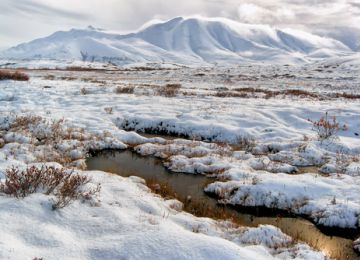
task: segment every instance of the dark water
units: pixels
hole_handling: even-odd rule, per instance
[[[117,174],[124,177],[133,176],[137,176],[146,180],[155,179],[162,183],[167,182],[171,189],[183,197],[190,196],[198,201],[204,203],[213,210],[224,210],[223,206],[217,204],[216,199],[210,197],[203,192],[204,187],[215,180],[199,175],[177,173],[171,172],[164,168],[160,159],[152,157],[144,157],[130,151],[104,151],[87,159],[87,166],[89,170],[99,170]],[[226,210],[237,218],[236,222],[246,226],[255,227],[261,224],[270,224],[278,227],[285,233],[292,237],[308,243],[313,247],[322,251],[333,258],[340,259],[360,259],[360,257],[354,252],[352,239],[344,238],[350,235],[343,232],[338,232],[337,236],[326,235],[322,232],[311,222],[301,218],[287,217],[280,217],[275,214],[271,216],[264,216],[261,210],[251,210],[251,214],[231,208],[226,206]]]

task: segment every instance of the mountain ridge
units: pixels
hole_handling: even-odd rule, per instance
[[[339,41],[305,32],[289,29],[279,29],[264,25],[243,24],[224,18],[177,17],[167,21],[152,23],[136,32],[121,34],[90,26],[85,29],[72,29],[68,31],[58,31],[46,37],[23,43],[4,51],[0,52],[0,57],[18,59],[44,59],[77,60],[107,62],[112,62],[120,65],[139,62],[170,62],[184,64],[224,63],[242,63],[249,62],[272,63],[298,63],[339,56],[346,54],[353,53],[351,49]]]

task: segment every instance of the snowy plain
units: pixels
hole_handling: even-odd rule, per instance
[[[360,103],[358,98],[347,98],[359,94],[359,65],[350,58],[302,66],[247,66],[190,68],[174,65],[164,65],[156,69],[145,69],[137,65],[118,69],[111,66],[92,71],[56,70],[26,70],[31,77],[29,82],[0,81],[0,117],[1,139],[5,144],[0,150],[0,171],[2,179],[6,169],[13,165],[25,167],[34,163],[60,162],[67,167],[74,167],[83,174],[92,176],[94,183],[100,182],[102,186],[98,205],[88,205],[77,201],[60,211],[52,211],[48,196],[38,193],[21,200],[0,195],[1,228],[6,236],[1,236],[1,258],[41,257],[55,259],[65,255],[68,259],[126,258],[139,259],[157,254],[162,259],[194,258],[205,259],[267,259],[271,258],[324,259],[324,255],[303,244],[293,243],[290,238],[271,226],[263,226],[256,228],[239,228],[227,223],[192,216],[174,209],[180,202],[164,200],[151,193],[139,178],[124,178],[101,172],[86,171],[85,160],[88,150],[109,148],[122,149],[133,147],[138,153],[163,158],[165,166],[174,171],[196,174],[219,175],[220,180],[209,185],[205,190],[217,195],[222,203],[246,206],[265,206],[304,215],[317,224],[326,226],[359,229],[360,197],[358,190],[360,183]],[[73,136],[83,136],[60,142],[56,148],[41,144],[36,138],[50,129],[48,124],[43,122],[17,131],[8,129],[17,116],[39,116],[47,121],[64,119],[64,128],[75,129]],[[347,125],[347,130],[338,132],[339,139],[320,142],[308,119],[317,120],[326,112],[336,117],[339,122]],[[180,139],[146,138],[132,131],[186,136],[188,140]],[[170,97],[161,95],[162,87],[171,83],[181,84],[179,92]],[[319,172],[300,172],[303,166],[317,166]],[[288,88],[304,91],[299,94],[286,92]],[[58,157],[69,157],[70,161],[63,161]],[[131,89],[130,93],[123,92],[126,88]]]

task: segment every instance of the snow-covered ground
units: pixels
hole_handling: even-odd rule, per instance
[[[93,182],[100,182],[102,186],[99,205],[91,206],[77,201],[61,210],[53,211],[48,196],[38,193],[32,195],[22,200],[1,196],[0,201],[1,236],[0,241],[0,259],[32,259],[36,257],[46,259],[142,259],[146,258],[169,259],[270,259],[274,258],[283,259],[295,258],[300,259],[324,259],[324,254],[311,250],[307,245],[294,243],[291,238],[285,235],[279,230],[271,226],[261,226],[257,228],[238,228],[227,222],[217,222],[213,220],[204,218],[197,218],[189,214],[178,211],[180,202],[172,200],[165,200],[152,194],[140,178],[124,178],[102,172],[82,172],[93,178]]]
[[[100,203],[96,207],[76,202],[58,211],[52,211],[48,196],[37,193],[22,200],[0,196],[1,230],[7,235],[0,237],[1,257],[17,258],[32,257],[54,258],[68,254],[66,258],[141,258],[159,253],[161,258],[221,258],[260,259],[297,257],[307,259],[323,258],[322,254],[313,252],[307,246],[286,242],[290,239],[271,226],[248,229],[236,228],[208,219],[200,219],[172,209],[177,202],[164,200],[151,194],[140,179],[119,177],[100,172],[85,172],[84,159],[89,149],[117,148],[122,149],[132,145],[141,154],[150,154],[163,158],[166,166],[175,171],[215,175],[221,180],[208,186],[205,191],[214,193],[225,203],[249,206],[262,206],[288,210],[296,214],[303,214],[318,224],[338,227],[359,228],[360,200],[358,189],[360,182],[360,106],[358,85],[360,81],[356,67],[334,63],[310,65],[302,67],[280,66],[261,66],[188,68],[174,67],[156,70],[128,68],[120,70],[91,71],[37,70],[28,71],[31,77],[29,82],[0,81],[0,148],[0,168],[1,178],[7,168],[13,165],[24,167],[29,164],[54,161],[68,167],[77,166],[80,173],[93,176],[93,181],[101,183]],[[346,124],[347,130],[338,132],[339,138],[328,141],[319,141],[308,119],[317,120],[326,112],[336,117],[340,124]],[[167,133],[187,136],[190,140],[165,140],[161,138],[146,138],[123,129]],[[179,82],[181,86],[174,95],[166,96],[164,85]],[[301,173],[301,166],[315,166],[323,173]],[[289,88],[300,92],[285,92]]]

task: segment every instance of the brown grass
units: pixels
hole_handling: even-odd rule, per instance
[[[360,94],[339,93],[321,94],[299,89],[293,89],[275,90],[277,91],[272,90],[264,89],[249,87],[243,88],[236,88],[232,90],[218,90],[215,94],[215,96],[220,97],[229,97],[252,98],[261,98],[256,94],[262,94],[264,99],[274,98],[280,96],[294,96],[304,98],[310,98],[322,100],[326,99],[337,98],[356,99],[360,99]]]
[[[47,74],[49,75],[45,75],[44,78],[46,80],[54,80],[55,78],[55,76],[51,74]]]
[[[64,151],[59,148],[58,144],[66,140],[78,140],[76,148],[88,150],[91,145],[91,141],[100,138],[100,136],[88,135],[83,128],[66,127],[64,123],[64,119],[54,120],[50,120],[34,115],[23,115],[25,116],[8,117],[9,124],[2,128],[0,126],[0,144],[4,145],[7,142],[13,142],[10,140],[3,140],[2,137],[7,133],[19,133],[27,136],[31,139],[31,143],[35,151],[37,162],[42,162],[55,161],[63,165],[71,166],[70,163],[74,161],[70,154],[70,150],[64,152]],[[74,147],[70,149],[76,149]]]
[[[102,71],[105,69],[95,68],[84,67],[76,66],[68,66],[64,69],[67,71]]]
[[[235,149],[243,150],[248,152],[252,152],[253,150],[256,146],[256,140],[252,137],[243,136],[239,136],[237,139],[237,143],[235,145]]]
[[[236,224],[240,224],[238,218],[228,210],[226,210],[226,207],[218,207],[214,208],[203,201],[179,196],[171,187],[167,182],[162,182],[156,179],[151,179],[146,182],[147,186],[151,189],[151,191],[157,194],[166,199],[177,199],[183,203],[183,210],[194,215],[198,217],[205,217],[214,219],[219,220],[229,220]]]
[[[313,125],[313,129],[317,134],[320,141],[333,138],[336,138],[337,133],[341,130],[346,131],[344,130],[348,130],[346,125],[340,125],[337,120],[336,116],[330,116],[327,111],[324,116],[322,116],[319,120],[315,121],[308,119],[312,124]]]
[[[120,94],[133,94],[134,92],[135,87],[133,86],[117,86],[114,91],[115,93]]]
[[[8,80],[23,81],[27,81],[29,80],[29,76],[26,74],[22,72],[18,71],[13,72],[11,71],[0,70],[0,80]]]
[[[61,79],[59,80],[73,81],[77,79],[77,78],[69,76],[63,76],[59,78]]]
[[[174,97],[178,94],[181,87],[181,84],[177,83],[172,83],[174,84],[167,84],[164,86],[159,88],[158,91],[158,95],[168,97]]]
[[[24,170],[20,170],[14,167],[7,169],[5,173],[5,182],[0,184],[0,192],[17,198],[23,198],[33,193],[40,191],[46,195],[53,194],[57,197],[52,206],[55,209],[64,207],[72,201],[76,199],[84,199],[89,200],[100,191],[100,187],[99,183],[96,189],[92,189],[82,190],[81,188],[90,181],[89,177],[76,174],[72,172],[68,173],[62,168],[59,168],[44,166],[40,168],[33,166]]]
[[[336,98],[340,98],[343,97],[341,98],[352,99],[360,99],[360,94],[353,94],[342,92],[344,93],[337,93],[333,96]]]

